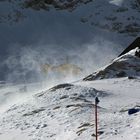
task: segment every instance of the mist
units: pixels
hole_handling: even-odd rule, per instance
[[[37,44],[33,46],[21,46],[20,44],[16,44],[11,47],[13,49],[9,49],[10,53],[10,55],[4,62],[3,60],[3,64],[8,70],[7,74],[5,78],[8,83],[23,83],[40,82],[45,83],[48,85],[53,85],[52,83],[56,84],[65,82],[69,82],[77,80],[94,72],[94,71],[110,62],[111,60],[117,56],[119,48],[119,45],[114,43],[114,42],[107,41],[102,38],[98,38],[94,40],[89,44],[84,44],[78,47],[76,46],[68,47],[52,45],[42,44]],[[61,68],[64,64],[68,64],[71,71],[79,69],[77,70],[79,71],[75,74],[71,72],[66,69],[66,70],[61,69],[62,72],[56,68],[58,67]],[[43,69],[44,64],[45,65],[49,65],[50,69],[45,72]],[[52,68],[55,67],[55,69]]]
[[[60,83],[74,81],[83,78],[88,75],[92,73],[99,68],[105,65],[118,55],[124,47],[123,45],[127,42],[129,37],[123,37],[117,34],[102,30],[90,25],[87,23],[84,24],[79,20],[83,17],[89,17],[90,14],[95,12],[92,4],[86,4],[88,5],[78,7],[77,9],[72,12],[64,11],[58,11],[52,10],[49,12],[44,12],[40,11],[36,12],[31,10],[25,11],[25,15],[27,15],[27,18],[17,23],[1,23],[0,28],[1,32],[0,33],[1,40],[0,41],[0,57],[1,61],[0,68],[0,80],[5,81],[9,83],[33,83],[38,82],[47,83],[47,85],[54,85]],[[1,6],[1,10],[7,10],[6,8]],[[120,0],[119,5],[122,1]],[[111,2],[116,2],[115,0]],[[44,69],[44,65],[46,66]]]
[[[93,43],[85,44],[78,46],[67,47],[56,45],[51,45],[38,43],[33,45],[23,46],[20,44],[13,44],[11,48],[8,50],[10,54],[2,63],[3,67],[7,68],[5,79],[5,84],[0,85],[1,90],[0,91],[0,106],[1,112],[5,111],[10,106],[18,103],[18,104],[28,100],[32,95],[45,91],[50,88],[58,84],[73,82],[82,79],[86,76],[92,73],[107,64],[111,61],[119,54],[120,46],[103,38],[97,38],[91,42]],[[42,70],[44,65],[49,65],[49,69],[46,71]]]

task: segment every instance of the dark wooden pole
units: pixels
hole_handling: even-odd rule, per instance
[[[99,102],[99,100],[97,96],[95,99],[95,130],[96,140],[98,140],[98,111],[97,113],[98,109],[97,111],[97,105]]]
[[[97,104],[95,100],[95,130],[96,140],[98,140],[98,126],[97,113]]]

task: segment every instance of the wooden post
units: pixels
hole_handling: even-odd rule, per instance
[[[98,97],[95,97],[95,130],[96,140],[98,140],[98,111],[97,113],[98,109],[97,111],[97,105],[99,102],[99,101]]]

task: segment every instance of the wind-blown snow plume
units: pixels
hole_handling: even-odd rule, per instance
[[[113,4],[118,5],[116,6],[121,6],[124,1],[125,0],[111,0],[110,3]]]
[[[28,82],[45,81],[49,83],[56,83],[65,81],[69,82],[80,78],[92,72],[101,66],[107,64],[110,60],[114,58],[117,53],[118,46],[112,42],[106,41],[102,39],[98,39],[92,43],[84,45],[75,50],[67,48],[54,46],[52,45],[48,46],[42,45],[38,45],[37,47],[31,46],[22,46],[18,45],[14,46],[12,50],[10,50],[10,56],[5,60],[3,64],[8,68],[8,72],[6,76],[6,80],[10,82],[24,82],[24,83]]]

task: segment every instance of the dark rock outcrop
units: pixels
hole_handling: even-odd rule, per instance
[[[137,37],[139,38],[135,38],[137,39],[125,49],[118,57],[122,56],[123,55],[136,48],[139,47],[140,50],[140,37]],[[137,55],[140,56],[140,51],[139,54],[137,52],[136,57]]]

